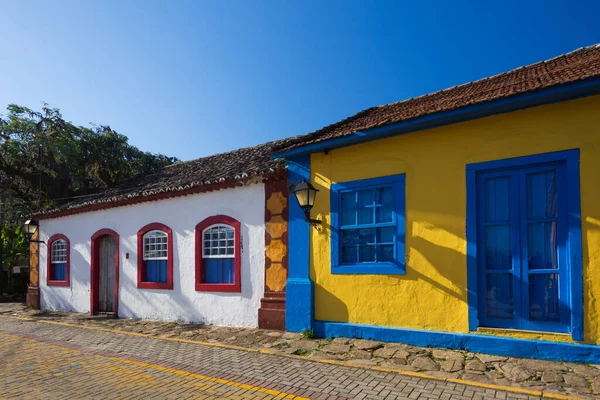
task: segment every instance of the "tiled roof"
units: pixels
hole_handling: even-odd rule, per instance
[[[515,69],[511,71],[422,96],[386,105],[369,108],[339,122],[325,127],[317,131],[296,137],[290,144],[283,143],[274,150],[281,152],[306,145],[325,141],[350,135],[353,133],[429,115],[440,112],[453,110],[472,105],[483,103],[554,86],[583,80],[600,76],[600,43],[577,50],[551,59]]]
[[[271,158],[273,147],[289,144],[290,138],[241,149],[175,164],[164,168],[157,173],[137,176],[113,188],[98,194],[81,198],[57,208],[38,213],[37,217],[46,218],[91,211],[188,194],[196,193],[241,185],[280,173],[285,170],[285,160]]]

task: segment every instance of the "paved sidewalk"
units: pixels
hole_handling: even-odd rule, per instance
[[[116,319],[105,316],[90,316],[89,314],[28,310],[18,303],[0,303],[0,314],[18,316],[53,322],[60,322],[170,339],[180,339],[217,345],[236,346],[254,351],[266,351],[284,356],[339,363],[356,366],[397,371],[404,373],[416,373],[454,382],[474,382],[537,392],[560,394],[566,397],[600,397],[600,365],[591,365],[535,360],[473,353],[466,351],[447,350],[347,338],[325,339],[310,338],[303,334],[259,329],[222,327],[196,324],[130,319]]]
[[[161,340],[138,335],[116,333],[63,325],[59,323],[34,321],[2,317],[0,321],[0,357],[4,368],[0,370],[0,398],[242,398],[292,398],[296,396],[313,399],[433,399],[457,400],[478,399],[530,399],[538,397],[398,374],[322,363],[306,360],[171,340]]]

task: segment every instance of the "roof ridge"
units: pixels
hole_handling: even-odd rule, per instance
[[[432,92],[386,104],[370,107],[340,121],[303,135],[297,136],[292,144],[277,146],[276,151],[280,153],[298,147],[348,135],[377,127],[428,115],[439,112],[453,110],[474,104],[478,104],[577,81],[600,77],[600,43],[595,43],[547,59],[524,65],[490,76],[456,85]]]
[[[560,54],[551,58],[524,65],[493,75],[446,88],[406,99],[390,103],[377,106],[373,106],[376,108],[381,108],[390,106],[408,101],[431,96],[452,90],[455,90],[461,87],[467,86],[508,75],[522,69],[528,68],[532,68],[538,65],[543,65],[547,63],[582,51],[596,48],[600,48],[600,42],[592,45],[582,47],[566,53]]]

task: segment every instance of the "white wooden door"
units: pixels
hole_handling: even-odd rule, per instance
[[[116,268],[116,241],[114,237],[110,236],[105,236],[100,240],[99,253],[99,302],[98,304],[100,312],[115,312]]]

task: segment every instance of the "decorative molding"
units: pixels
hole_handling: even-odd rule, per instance
[[[288,196],[287,177],[282,175],[281,179],[265,182],[265,293],[259,309],[259,328],[285,330],[285,307],[286,297],[285,293],[288,274]]]

